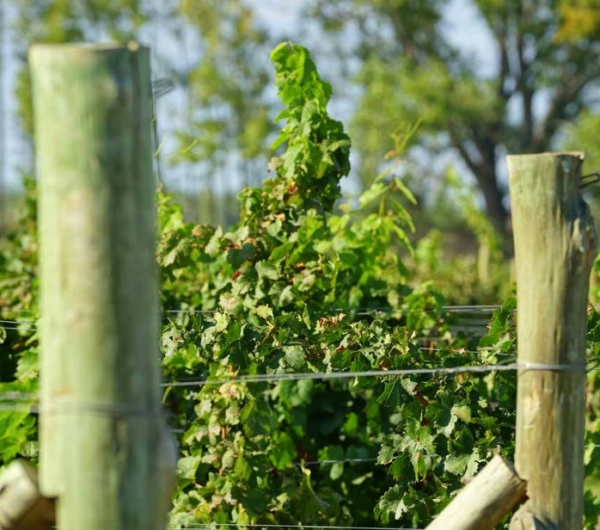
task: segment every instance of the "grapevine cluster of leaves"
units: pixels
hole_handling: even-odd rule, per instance
[[[424,527],[497,451],[510,457],[514,449],[516,379],[514,373],[436,375],[247,383],[232,380],[236,375],[403,369],[497,363],[515,356],[514,299],[497,312],[486,337],[480,341],[452,333],[452,319],[443,311],[444,299],[428,284],[413,286],[403,257],[413,252],[406,233],[414,228],[402,202],[415,200],[393,172],[383,173],[359,198],[356,209],[347,203],[334,211],[342,179],[349,171],[350,142],[341,125],[326,113],[332,88],[320,77],[306,48],[285,43],[272,52],[279,94],[286,108],[277,119],[286,122],[273,146],[281,153],[270,162],[271,177],[259,188],[245,188],[240,194],[240,222],[229,230],[185,223],[181,209],[164,192],[158,194],[159,228],[158,257],[165,322],[162,337],[163,367],[166,380],[204,381],[211,384],[168,387],[163,399],[180,442],[179,477],[169,520],[173,523],[349,524]],[[23,320],[21,311],[37,308],[35,215],[32,210],[17,234],[5,245],[0,258],[0,315],[5,319]],[[37,382],[37,338],[30,328],[10,330],[2,345],[2,391],[34,392]],[[5,464],[16,456],[36,459],[36,424],[33,415],[1,409],[0,459]],[[588,439],[598,439],[598,403],[591,402]],[[600,316],[590,315],[590,348],[596,348]],[[590,493],[587,505],[589,522],[598,513]],[[591,393],[597,397],[598,380],[590,379]],[[596,455],[587,453],[591,476]]]
[[[168,310],[191,309],[167,325],[163,338],[167,379],[206,378],[220,381],[237,374],[379,370],[457,365],[497,361],[491,353],[484,361],[455,342],[455,349],[421,350],[413,337],[449,334],[448,321],[441,308],[445,301],[428,285],[409,288],[409,273],[400,256],[413,252],[406,233],[413,224],[397,196],[412,202],[412,194],[388,171],[358,198],[359,212],[345,204],[337,214],[332,208],[340,195],[339,180],[349,172],[349,142],[341,124],[328,116],[326,108],[331,92],[304,48],[283,43],[272,54],[279,94],[287,108],[277,118],[287,122],[272,147],[287,149],[269,163],[272,175],[261,188],[247,188],[240,193],[241,222],[229,231],[183,224],[181,210],[163,197],[161,204],[162,234],[159,259],[163,272],[163,301]],[[497,451],[511,452],[514,420],[514,377],[501,375],[502,385],[476,377],[361,378],[347,382],[305,381],[255,384],[229,383],[206,385],[192,391],[170,390],[165,399],[182,429],[183,475],[174,501],[173,523],[218,522],[289,524],[373,524],[375,515],[384,524],[425,524],[443,507],[452,493]],[[376,457],[379,462],[347,463],[338,461]],[[303,463],[325,460],[337,462],[318,466]],[[215,313],[194,313],[197,308]]]

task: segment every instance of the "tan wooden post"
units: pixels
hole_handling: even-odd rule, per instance
[[[59,498],[58,525],[62,530],[163,530],[174,463],[160,403],[158,291],[155,257],[155,181],[152,170],[152,110],[149,50],[134,44],[129,46],[97,45],[41,45],[32,47],[30,59],[34,98],[36,151],[40,198],[39,203],[42,329],[41,488],[43,495]]]
[[[38,486],[37,473],[31,465],[23,461],[14,461],[4,469],[0,477],[0,530],[51,530],[55,528],[55,503],[51,500],[41,496]]]
[[[511,463],[500,456],[496,456],[487,465],[472,481],[461,490],[457,496],[436,518],[425,530],[493,530],[507,513],[523,500],[526,490],[526,484],[516,473]]]
[[[514,519],[511,528],[522,530],[545,528],[576,530],[582,528],[584,464],[583,460],[585,411],[586,312],[590,271],[597,252],[596,236],[591,216],[580,192],[580,180],[583,155],[579,153],[546,153],[508,157],[509,178],[516,260],[518,312],[518,350],[519,362],[531,368],[519,371],[515,469],[527,482],[529,500]]]

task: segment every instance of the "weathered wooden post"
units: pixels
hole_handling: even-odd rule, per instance
[[[152,113],[149,50],[134,44],[126,47],[107,45],[42,45],[31,48],[30,59],[33,86],[39,201],[42,331],[41,490],[46,497],[58,497],[58,524],[61,530],[143,530],[164,528],[173,457],[160,404],[159,385],[157,273],[155,263],[155,182],[152,170],[151,127]]]
[[[586,317],[590,271],[597,252],[595,232],[592,219],[579,191],[583,155],[579,153],[546,153],[537,155],[508,156],[509,178],[516,260],[518,312],[518,349],[519,363],[530,367],[520,370],[518,384],[516,470],[527,482],[528,500],[513,519],[511,528],[522,530],[553,528],[564,530],[576,530],[582,528],[584,464],[583,458],[585,407]]]
[[[516,473],[511,463],[497,454],[474,479],[461,490],[455,498],[435,519],[425,530],[493,530],[506,514],[522,501],[525,496],[526,484]]]
[[[52,530],[55,526],[55,506],[53,501],[42,496],[39,490],[36,470],[31,465],[23,461],[14,461],[4,469],[0,477],[0,530]]]

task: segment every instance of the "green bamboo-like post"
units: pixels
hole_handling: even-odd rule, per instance
[[[513,520],[511,528],[522,530],[553,528],[568,530],[581,529],[583,516],[584,444],[585,412],[586,313],[590,272],[597,251],[596,236],[591,216],[580,192],[580,180],[583,155],[579,153],[547,153],[536,155],[508,156],[508,164],[516,263],[518,314],[518,361],[531,368],[520,370],[518,383],[516,469],[520,477],[527,481],[528,500]]]
[[[151,126],[152,116],[149,50],[134,44],[128,46],[98,45],[36,45],[29,51],[34,99],[36,158],[39,185],[39,222],[40,238],[42,389],[40,490],[48,497],[59,497],[58,526],[63,530],[163,530],[174,460],[160,407],[159,330],[155,244],[155,181],[152,170]]]

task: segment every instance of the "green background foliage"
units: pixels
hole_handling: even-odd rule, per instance
[[[532,152],[560,148],[565,142],[564,133],[572,129],[579,145],[596,158],[598,150],[586,132],[597,112],[594,97],[600,78],[598,55],[600,8],[596,0],[471,0],[457,4],[435,0],[309,0],[299,11],[298,33],[307,39],[319,38],[319,52],[336,73],[336,90],[346,93],[344,104],[350,108],[352,136],[358,138],[355,176],[366,189],[385,164],[384,154],[394,147],[391,135],[401,124],[422,121],[405,154],[415,165],[405,167],[427,200],[420,201],[421,221],[446,227],[435,220],[439,204],[431,200],[431,189],[440,189],[445,169],[430,167],[431,156],[450,154],[463,173],[475,179],[478,202],[501,235],[508,236],[506,189],[502,160],[505,152]],[[278,108],[268,81],[267,51],[283,31],[260,23],[259,3],[239,0],[204,1],[179,0],[166,6],[154,0],[12,1],[13,31],[24,51],[30,43],[140,38],[154,40],[157,25],[176,50],[176,59],[156,49],[155,62],[182,89],[185,108],[172,133],[179,148],[167,161],[186,173],[186,181],[198,180],[195,192],[180,197],[198,220],[224,225],[235,223],[233,196],[242,184],[257,185],[265,174],[263,168],[269,145],[277,131],[272,122]],[[476,17],[489,43],[485,60],[457,44],[447,27],[448,10],[465,10],[464,16]],[[16,89],[22,126],[28,135],[32,128],[27,66],[24,61]],[[27,168],[31,161],[23,160],[20,165]]]

